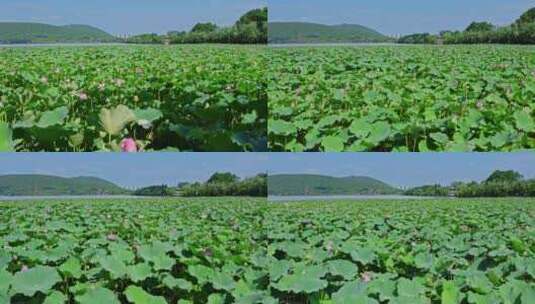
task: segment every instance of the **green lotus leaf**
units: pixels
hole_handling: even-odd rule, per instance
[[[37,266],[33,268],[26,271],[17,272],[13,277],[12,281],[11,294],[22,294],[31,297],[37,292],[41,292],[46,294],[55,284],[61,281],[61,278],[55,269],[51,267],[45,266]]]
[[[0,270],[7,268],[12,259],[11,255],[6,252],[2,251],[0,251]]]
[[[188,267],[188,273],[197,279],[199,283],[201,285],[210,281],[214,274],[214,270],[206,266],[202,265],[192,265]]]
[[[12,132],[7,123],[1,122],[0,123],[0,152],[10,152],[14,150],[14,146],[12,138]]]
[[[294,133],[298,130],[297,129],[293,124],[280,120],[270,120],[268,126],[270,134],[271,133],[279,135],[289,135]]]
[[[99,258],[99,262],[103,269],[104,269],[109,272],[112,278],[116,279],[124,277],[127,273],[128,269],[124,263],[120,260],[113,256],[107,256]]]
[[[166,286],[171,289],[179,289],[187,291],[191,291],[194,287],[192,283],[184,279],[180,279],[175,278],[170,275],[167,275],[162,281],[162,283]]]
[[[328,283],[327,281],[305,274],[291,274],[293,275],[288,275],[281,278],[278,283],[272,284],[277,290],[298,293],[311,293],[316,292],[323,289],[327,287]]]
[[[442,288],[441,300],[443,304],[457,304],[461,302],[461,295],[459,289],[455,284],[453,281],[447,281],[443,283]]]
[[[225,273],[221,272],[214,272],[210,280],[214,288],[218,290],[223,290],[230,291],[234,288],[236,283],[235,282],[231,276]]]
[[[290,268],[290,262],[286,260],[277,260],[273,262],[268,266],[268,270],[271,282],[272,281],[276,281],[283,276],[287,274]]]
[[[323,148],[325,152],[339,152],[344,150],[344,144],[345,142],[340,138],[333,136],[328,136],[323,139],[321,143]]]
[[[382,122],[377,122],[372,125],[371,128],[370,133],[366,140],[371,143],[373,144],[377,144],[381,142],[382,142],[390,137],[392,133],[391,127],[389,123],[381,121]]]
[[[77,258],[73,257],[71,257],[61,265],[58,270],[63,274],[66,276],[71,277],[78,279],[82,276],[82,271],[80,262]]]
[[[525,111],[520,110],[515,112],[514,115],[515,120],[517,128],[524,131],[529,132],[531,132],[535,130],[535,123],[533,118],[530,114]]]
[[[365,138],[370,134],[372,125],[366,120],[362,119],[358,119],[353,122],[350,127],[350,132],[360,138]]]
[[[208,297],[207,304],[224,304],[225,302],[225,296],[221,294],[213,293],[215,294],[210,294]]]
[[[409,280],[405,278],[402,278],[398,280],[397,291],[399,296],[416,297],[423,294],[425,291],[425,287],[419,282],[413,279],[414,280]]]
[[[134,282],[140,282],[152,276],[152,268],[146,263],[140,263],[135,265],[129,266],[127,268],[127,273],[130,279]]]
[[[110,290],[106,288],[96,286],[92,286],[84,290],[83,294],[77,295],[75,298],[76,302],[80,304],[90,304],[99,303],[120,304],[120,302],[115,294]]]
[[[51,126],[58,125],[62,125],[67,117],[68,117],[68,109],[66,106],[62,106],[53,110],[44,112],[38,122],[36,126],[40,128],[47,128]]]
[[[48,294],[43,303],[44,304],[62,304],[67,303],[68,299],[68,297],[62,293],[58,291],[54,291],[49,294]]]
[[[0,269],[0,295],[2,294],[7,295],[12,282],[13,276],[7,271],[3,269]]]
[[[132,285],[127,287],[124,293],[127,299],[130,303],[137,304],[167,304],[165,298],[158,296],[154,296],[148,293],[141,288],[137,286]]]
[[[146,121],[150,123],[151,123],[163,117],[163,113],[160,110],[152,108],[147,108],[145,109],[137,109],[133,110],[133,112],[135,116],[136,121],[140,122],[141,121]]]
[[[367,286],[364,282],[356,281],[354,282],[349,282],[343,285],[337,292],[333,294],[332,298],[333,304],[344,304],[348,303],[357,304],[378,304],[378,302],[372,298],[368,297],[367,290]]]
[[[468,296],[467,297],[468,303],[475,304],[498,304],[502,303],[497,295],[481,295],[476,293],[470,292],[468,292]]]
[[[334,275],[338,275],[344,277],[344,279],[349,280],[353,279],[358,273],[358,266],[353,263],[349,261],[345,260],[333,260],[328,262],[328,264],[329,272]]]
[[[368,247],[360,247],[350,252],[351,257],[354,261],[359,262],[365,265],[370,264],[376,259],[376,255],[373,249]]]

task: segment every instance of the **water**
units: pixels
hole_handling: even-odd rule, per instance
[[[89,200],[102,199],[137,199],[150,198],[148,197],[139,196],[119,195],[99,195],[75,196],[71,196],[65,195],[67,196],[0,196],[0,202],[5,201],[19,201],[54,200],[59,200],[57,201],[66,200],[72,200],[85,199]],[[159,197],[149,197],[152,198],[161,198]]]
[[[269,196],[267,200],[274,202],[300,201],[322,201],[345,200],[400,200],[423,199],[435,199],[435,197],[408,196],[402,195],[329,195],[327,196]]]

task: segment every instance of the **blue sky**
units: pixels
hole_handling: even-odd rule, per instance
[[[152,32],[159,33],[164,33],[171,30],[189,30],[196,22],[215,22],[220,25],[231,25],[244,13],[251,9],[267,6],[267,0],[84,0],[0,0],[0,21],[14,21],[39,22],[57,25],[74,24],[84,24],[96,26],[112,34],[135,34]]]
[[[241,177],[249,177],[266,171],[267,154],[259,153],[139,153],[135,154],[119,153],[0,153],[0,175],[11,174],[42,174],[68,177],[85,176],[92,176],[104,178],[121,186],[134,187],[158,184],[164,184],[175,185],[179,182],[190,181],[206,181],[213,172],[232,172]]]
[[[399,0],[269,0],[269,7],[270,21],[303,21],[330,24],[352,23],[367,26],[389,35],[404,34],[420,32],[427,32],[436,33],[442,30],[451,29],[463,30],[472,21],[477,20],[481,21],[486,20],[498,25],[510,24],[526,10],[535,6],[535,1],[531,0]]]
[[[447,185],[454,181],[480,181],[485,179],[495,170],[516,170],[528,178],[535,178],[535,153],[531,152],[524,153],[302,153],[298,154],[292,153],[271,153],[268,170],[269,174],[295,173],[321,174],[341,177],[348,176],[368,176],[376,178],[395,186],[405,187],[436,183]]]

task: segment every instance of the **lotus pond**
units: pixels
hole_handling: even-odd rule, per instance
[[[242,198],[196,199],[111,200],[23,201],[0,203],[0,303],[29,303],[182,303],[228,303],[232,298],[238,303],[253,303],[250,298],[272,303],[261,278],[266,274],[251,264],[252,257],[262,254],[266,239],[262,227],[263,210],[266,206],[266,199]]]
[[[474,303],[535,303],[535,199],[457,199],[402,201],[391,200],[320,202],[289,202],[269,203],[264,199],[238,198],[199,198],[195,199],[137,200],[85,200],[58,202],[31,201],[0,203],[0,303],[182,303],[312,303],[316,304],[379,303]]]
[[[400,46],[332,47],[294,47],[269,49],[268,89],[269,103],[269,149],[275,151],[419,151],[508,151],[535,148],[535,48],[531,46],[487,46]]]
[[[267,97],[265,75],[266,66],[265,53],[262,47],[202,45],[196,46],[76,46],[13,48],[0,48],[0,149],[22,151],[120,151],[126,139],[130,144],[128,150],[215,151],[266,151]]]

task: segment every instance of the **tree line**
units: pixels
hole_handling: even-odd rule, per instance
[[[437,197],[444,196],[467,197],[535,197],[535,179],[525,179],[520,173],[511,170],[507,171],[502,171],[496,170],[488,178],[480,183],[474,182],[465,183],[461,182],[453,182],[450,186],[434,185],[429,185],[412,188],[405,191],[404,195],[419,196],[433,196]]]
[[[505,44],[535,44],[535,8],[531,8],[519,17],[513,24],[506,26],[496,26],[488,22],[473,22],[463,31],[441,31],[438,35],[434,35],[427,33],[421,33],[404,36],[399,39],[397,43],[424,44],[435,44],[439,43],[448,44],[484,44],[488,43]]]
[[[265,8],[255,9],[248,12],[242,16],[233,26],[227,27],[220,27],[213,23],[197,23],[189,32],[185,31],[169,31],[166,35],[150,34],[144,34],[130,37],[124,41],[128,43],[145,44],[162,44],[166,43],[173,44],[219,43],[248,44],[266,44],[268,37],[268,10],[266,6]]]
[[[234,174],[227,172],[216,172],[206,182],[186,183],[181,183],[174,187],[170,187],[166,185],[160,185],[145,187],[135,191],[133,195],[144,196],[171,196],[194,197],[227,196],[242,196],[267,197],[267,174],[263,173],[249,178],[241,179]]]

